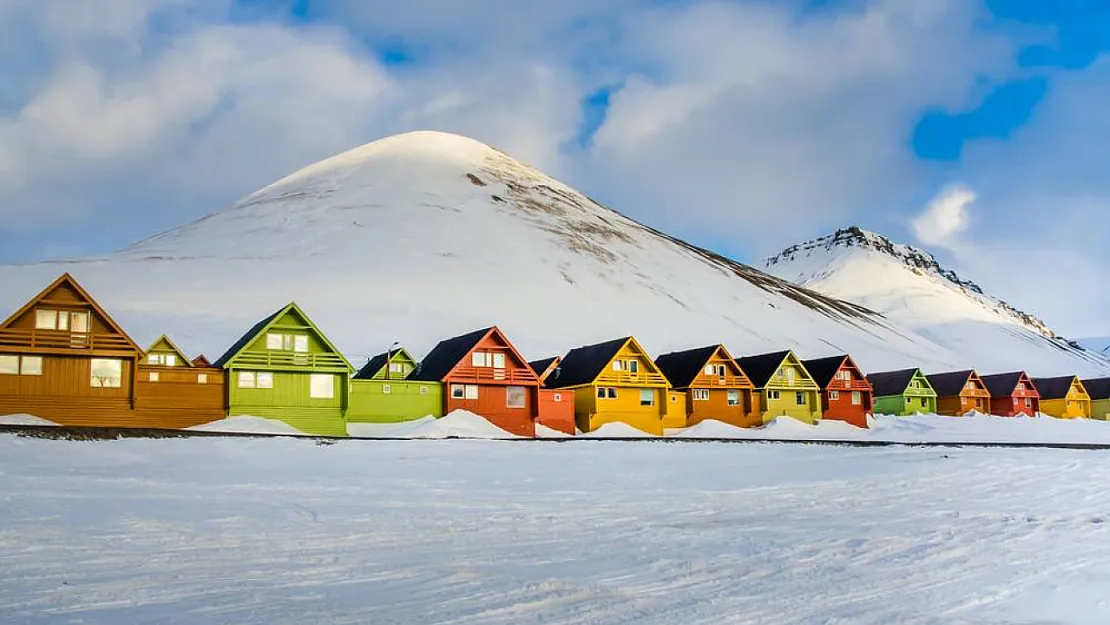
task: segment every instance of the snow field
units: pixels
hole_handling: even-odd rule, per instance
[[[358,623],[490,625],[522,623],[684,625],[731,623],[890,625],[1022,623],[1103,624],[1110,621],[1105,589],[1110,583],[1110,495],[1105,487],[1106,452],[1057,450],[870,448],[716,444],[638,445],[601,441],[586,445],[510,445],[493,441],[399,441],[318,443],[294,438],[62,441],[0,436],[0,621],[24,624],[341,624]]]

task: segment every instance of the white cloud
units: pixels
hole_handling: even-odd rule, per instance
[[[940,247],[960,252],[965,245],[960,236],[968,229],[971,221],[970,209],[978,197],[972,190],[964,186],[956,185],[942,190],[929,202],[922,213],[912,220],[911,225],[913,233],[917,240],[924,245]]]

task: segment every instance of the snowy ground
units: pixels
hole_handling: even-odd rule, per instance
[[[0,447],[0,623],[286,624],[391,623],[403,624],[634,623],[650,624],[787,623],[853,624],[1110,623],[1110,491],[1105,487],[1110,452],[1060,450],[861,448],[768,444],[480,441],[341,441],[331,446],[296,438],[172,439],[87,442],[44,440],[2,435]]]

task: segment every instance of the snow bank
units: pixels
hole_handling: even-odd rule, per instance
[[[58,427],[59,424],[36,416],[25,414],[17,414],[15,415],[6,415],[0,416],[0,426],[35,426]]]
[[[348,424],[348,435],[369,438],[445,439],[450,438],[489,439],[513,439],[521,437],[499,428],[483,417],[464,410],[456,410],[441,418],[436,418],[429,416],[417,420],[393,424]]]
[[[580,434],[578,438],[638,438],[655,437],[656,435],[640,430],[624,423],[616,422],[611,422],[603,425],[592,432]]]
[[[276,435],[292,435],[303,436],[307,434],[282,421],[267,418],[250,416],[235,416],[187,428],[189,430],[195,431]]]
[[[573,435],[537,423],[535,427],[536,434],[536,438],[541,439],[554,439],[573,438]]]

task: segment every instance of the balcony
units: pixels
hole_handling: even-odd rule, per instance
[[[497,383],[532,385],[537,384],[538,378],[532,373],[518,369],[468,366],[458,366],[450,374],[451,379],[457,381],[469,380],[499,382]]]
[[[72,351],[83,352],[134,352],[135,348],[125,337],[114,334],[75,333],[62,330],[33,330],[8,328],[0,330],[0,348],[8,348],[35,352]]]
[[[234,367],[238,369],[301,369],[324,370],[347,369],[347,365],[339,355],[332,353],[305,353],[273,350],[264,352],[245,352],[238,355],[234,360]]]

